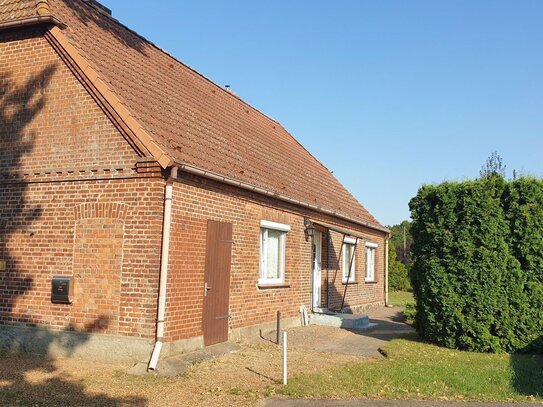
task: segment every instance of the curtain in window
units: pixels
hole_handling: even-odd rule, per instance
[[[267,279],[280,279],[280,267],[281,245],[280,247],[281,240],[281,236],[282,232],[274,230],[267,230],[268,237],[267,242],[267,256],[266,261],[267,265],[266,276]]]
[[[366,279],[371,280],[375,279],[374,278],[374,274],[375,254],[375,249],[367,246],[366,251],[366,259],[367,263],[366,270]]]

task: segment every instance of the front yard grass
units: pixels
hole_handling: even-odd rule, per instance
[[[413,295],[413,293],[408,291],[390,291],[389,294],[389,301],[390,305],[404,307],[409,303],[414,303],[415,301]]]
[[[424,343],[402,339],[392,341],[385,347],[386,359],[357,364],[352,364],[331,370],[325,373],[303,374],[292,379],[287,386],[278,388],[277,392],[291,397],[310,398],[359,398],[473,401],[543,401],[543,356],[534,355],[482,354],[451,350]]]

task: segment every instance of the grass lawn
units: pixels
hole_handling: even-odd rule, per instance
[[[408,303],[414,303],[415,301],[412,292],[402,291],[390,291],[389,294],[389,301],[391,305],[404,307]]]
[[[476,401],[543,401],[543,356],[495,354],[484,354],[456,351],[414,341],[399,339],[390,342],[384,350],[388,357],[382,360],[350,365],[320,373],[299,375],[291,380],[287,386],[277,388],[276,392],[293,397],[316,398],[365,398]]]

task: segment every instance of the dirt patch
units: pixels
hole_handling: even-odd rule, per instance
[[[270,343],[243,344],[240,352],[195,365],[183,377],[167,378],[152,375],[141,377],[130,376],[126,372],[127,366],[121,368],[84,360],[65,359],[52,361],[39,356],[4,354],[1,359],[0,372],[0,405],[44,406],[162,406],[166,405],[187,406],[205,405],[222,406],[256,406],[263,398],[274,394],[274,388],[282,377],[282,349]],[[290,375],[322,371],[346,364],[363,361],[365,358],[349,355],[322,354],[293,348],[289,354]]]
[[[273,334],[262,339],[241,343],[241,351],[193,365],[183,376],[172,378],[150,375],[139,377],[129,375],[127,371],[131,366],[115,366],[83,360],[66,359],[62,360],[50,360],[41,356],[0,354],[0,405],[43,406],[163,406],[167,405],[184,406],[250,406],[259,405],[262,399],[273,395],[282,378],[282,348],[272,343]],[[372,362],[376,359],[361,355],[375,355],[378,347],[393,338],[412,334],[413,330],[398,319],[398,309],[386,309],[369,316],[372,321],[380,324],[377,328],[366,332],[352,332],[336,328],[311,326],[289,330],[289,378],[302,373],[325,372],[350,363]]]

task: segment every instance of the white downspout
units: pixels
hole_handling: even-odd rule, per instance
[[[164,326],[166,310],[166,303],[167,285],[169,257],[171,221],[173,194],[173,180],[177,178],[177,167],[171,167],[170,177],[167,181],[165,189],[164,211],[162,245],[161,256],[158,307],[156,331],[156,341],[148,367],[148,371],[155,371],[157,365],[163,344],[164,332]]]
[[[387,307],[391,306],[389,304],[389,236],[385,237],[385,306]]]

